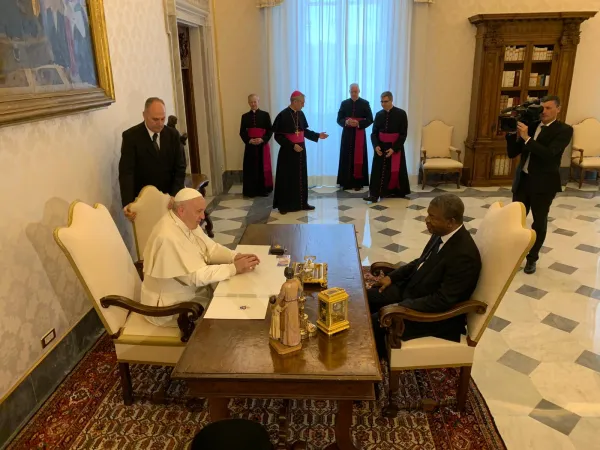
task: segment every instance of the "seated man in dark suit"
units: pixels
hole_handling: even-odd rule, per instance
[[[428,230],[432,235],[421,256],[408,264],[393,271],[380,281],[381,285],[368,290],[368,299],[378,351],[381,356],[386,356],[384,329],[379,326],[379,309],[393,303],[418,311],[428,313],[438,313],[447,311],[455,304],[469,299],[476,286],[481,268],[481,261],[478,249],[470,234],[463,225],[464,205],[460,198],[452,194],[444,194],[432,199],[428,209],[428,215],[425,222]],[[432,336],[459,342],[461,335],[465,333],[465,315],[438,322],[424,323],[405,321],[405,330],[401,339],[406,340],[428,336]]]
[[[159,190],[174,197],[184,186],[186,167],[186,160],[178,131],[170,127],[165,127],[166,112],[163,100],[152,97],[146,100],[143,115],[144,121],[123,132],[122,139],[121,157],[119,165],[119,179],[122,202],[126,217],[131,220],[135,220],[135,213],[130,211],[129,207],[144,186],[153,185]]]

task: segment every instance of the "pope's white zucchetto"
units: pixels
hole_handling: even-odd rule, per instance
[[[202,196],[199,191],[196,190],[191,188],[182,188],[176,195],[174,199],[174,201],[178,203],[194,199]]]

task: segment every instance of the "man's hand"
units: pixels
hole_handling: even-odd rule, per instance
[[[389,287],[392,283],[391,278],[388,276],[386,276],[379,281],[380,287],[379,292],[381,293]]]
[[[130,222],[134,222],[135,219],[137,215],[135,212],[131,211],[130,206],[131,208],[131,204],[127,204],[123,209],[124,213],[126,217]]]
[[[383,156],[383,152],[381,151],[381,147],[377,146],[376,148],[375,146],[375,153],[377,153],[377,156]]]
[[[256,145],[262,144],[264,142],[262,138],[256,138],[255,141]]]
[[[322,133],[319,133],[319,139],[326,139],[328,138],[328,134],[324,132],[320,132]]]
[[[393,149],[389,149],[387,150],[386,151],[386,158],[388,158],[392,156],[394,152]]]
[[[521,122],[517,122],[517,130],[519,135],[522,139],[526,141],[529,137],[529,133],[528,126]]]
[[[234,260],[234,264],[236,269],[236,273],[239,274],[248,272],[254,270],[259,263],[258,258],[252,255],[241,255],[238,259],[237,256]]]
[[[303,150],[303,149],[299,144],[295,144],[294,146],[294,150],[297,152],[302,152]]]

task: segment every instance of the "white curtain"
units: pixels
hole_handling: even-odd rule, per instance
[[[269,59],[270,111],[273,117],[288,105],[290,93],[297,89],[306,95],[305,114],[312,131],[329,133],[329,138],[318,143],[307,142],[307,153],[309,184],[313,186],[335,186],[339,159],[339,148],[342,129],[336,122],[340,102],[349,97],[349,85],[355,82],[359,84],[362,97],[370,102],[374,114],[381,109],[380,94],[388,89],[394,94],[394,104],[408,111],[409,95],[409,57],[413,0],[287,0],[281,5],[265,10]],[[414,168],[413,153],[407,150],[407,167]],[[373,150],[368,138],[369,164],[370,170]],[[273,162],[275,165],[278,148],[274,145]]]

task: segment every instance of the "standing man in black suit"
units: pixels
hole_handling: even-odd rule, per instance
[[[527,213],[531,210],[533,217],[532,229],[536,232],[536,240],[528,255],[524,272],[532,275],[536,270],[536,263],[539,258],[539,252],[544,242],[546,235],[548,214],[553,200],[557,192],[561,192],[562,188],[559,170],[563,153],[571,140],[573,133],[572,127],[557,120],[560,109],[560,100],[558,96],[548,96],[541,99],[543,109],[540,122],[533,123],[528,126],[518,121],[516,133],[507,134],[507,151],[510,158],[521,156],[520,162],[517,168],[512,188],[513,201],[524,203]]]
[[[135,214],[129,209],[131,204],[144,186],[153,185],[159,190],[174,197],[178,191],[184,187],[186,166],[186,162],[183,148],[180,143],[179,133],[173,128],[165,126],[166,111],[164,103],[160,98],[152,97],[146,100],[143,115],[144,121],[122,133],[121,159],[119,165],[119,180],[124,213],[129,220],[135,220]]]
[[[413,261],[393,271],[380,281],[380,286],[371,288],[367,292],[375,339],[380,356],[386,356],[384,331],[379,324],[379,309],[393,303],[416,311],[428,313],[439,313],[446,312],[458,303],[469,300],[476,286],[481,268],[481,258],[477,247],[470,234],[463,225],[464,204],[460,198],[452,194],[443,194],[433,199],[428,208],[425,222],[428,230],[432,235],[421,256]],[[404,320],[405,328],[401,340],[408,340],[421,337],[432,336],[458,342],[465,331],[465,316],[461,315],[453,318],[431,323],[421,323]]]

